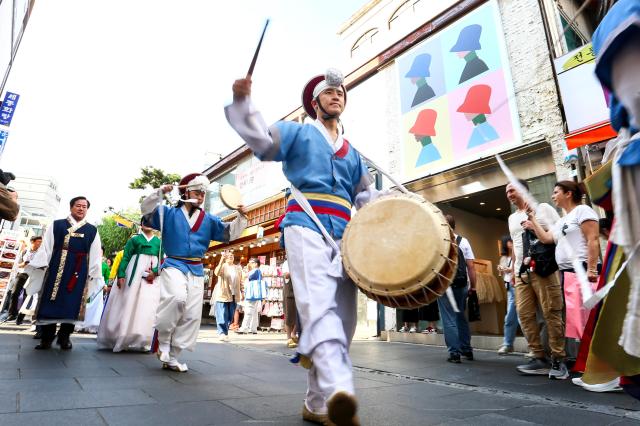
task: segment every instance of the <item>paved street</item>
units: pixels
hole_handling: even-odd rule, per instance
[[[184,357],[191,370],[185,374],[162,371],[153,355],[100,352],[96,351],[94,336],[82,335],[74,337],[74,349],[70,352],[55,350],[40,352],[32,350],[35,342],[23,328],[5,326],[0,331],[0,425],[42,424],[47,425],[228,425],[254,424],[301,425],[300,413],[305,385],[305,370],[289,364],[283,335],[235,336],[231,343],[218,343],[211,328],[203,328],[197,350]],[[640,403],[623,394],[595,394],[584,391],[567,381],[553,382],[543,377],[521,377],[512,368],[524,359],[520,356],[499,357],[491,352],[477,351],[476,361],[455,365],[444,362],[445,350],[439,347],[372,341],[357,341],[352,350],[363,425],[524,425],[528,424],[625,425],[640,424]]]

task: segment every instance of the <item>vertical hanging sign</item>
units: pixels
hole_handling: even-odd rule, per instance
[[[0,107],[0,126],[4,126],[9,127],[11,123],[19,98],[19,95],[11,92],[6,92],[4,99]]]
[[[19,99],[19,95],[11,92],[6,92],[4,99],[0,105],[0,157],[4,151],[9,133],[9,128]]]

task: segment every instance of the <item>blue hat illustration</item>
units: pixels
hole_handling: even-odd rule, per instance
[[[426,53],[415,56],[410,70],[406,73],[405,77],[411,78],[412,77],[429,77],[430,75],[429,67],[430,69],[431,55]]]
[[[453,52],[476,51],[481,49],[480,41],[479,40],[481,35],[482,29],[481,25],[473,24],[465,27],[461,30],[456,43],[449,51]]]

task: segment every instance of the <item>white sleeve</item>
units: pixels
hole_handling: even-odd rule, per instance
[[[229,232],[230,240],[228,241],[233,241],[239,238],[247,225],[247,218],[244,216],[238,213],[237,217],[229,224]]]
[[[163,197],[163,193],[161,189],[157,189],[157,190],[143,199],[141,203],[141,211],[143,217],[149,214],[154,212],[159,205]]]
[[[465,258],[465,260],[473,260],[476,258],[475,257],[469,242],[466,238],[462,237],[460,244],[460,248]]]
[[[576,207],[576,222],[580,225],[586,221],[594,221],[598,222],[599,218],[596,213],[593,209],[586,205],[580,205]]]
[[[240,100],[234,99],[233,103],[225,107],[225,115],[230,125],[246,143],[253,152],[260,158],[267,154],[274,144],[273,140],[269,133],[268,127],[259,111],[256,110],[251,101],[250,97],[246,97]]]
[[[48,267],[51,258],[54,245],[53,223],[50,223],[45,233],[40,247],[35,254],[31,260],[29,264],[31,267],[36,268]]]
[[[89,267],[87,279],[88,291],[88,295],[93,295],[97,290],[105,285],[102,273],[102,247],[100,236],[96,231],[96,235],[91,245],[89,253]]]
[[[540,214],[546,222],[548,226],[548,230],[552,228],[554,224],[560,220],[560,216],[556,210],[548,204],[542,202],[539,206],[539,211],[535,213]]]

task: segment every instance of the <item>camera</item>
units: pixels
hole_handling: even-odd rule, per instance
[[[16,178],[14,174],[10,172],[4,172],[1,168],[0,170],[0,182],[1,184],[6,186],[8,183]]]

